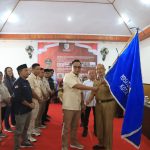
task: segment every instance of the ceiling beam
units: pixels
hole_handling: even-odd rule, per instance
[[[127,42],[129,40],[130,36],[112,36],[96,35],[80,35],[64,34],[0,34],[0,40],[62,40],[79,41],[103,41],[120,42]],[[147,28],[143,31],[139,33],[140,41],[145,40],[145,39],[150,37],[150,27]]]
[[[3,40],[62,40],[79,41],[105,41],[120,42],[124,42],[129,41],[127,40],[131,37],[129,36],[108,36],[100,35],[102,36],[98,35],[77,35],[61,34],[0,34],[0,39]]]
[[[150,37],[150,26],[148,27],[144,30],[145,31],[140,32],[139,37],[141,41],[146,39]]]

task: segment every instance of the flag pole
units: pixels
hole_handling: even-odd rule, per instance
[[[125,49],[131,41],[135,34],[133,31],[132,34],[130,38],[128,40],[126,44],[120,53],[118,53],[118,55],[116,59],[114,61],[111,67],[112,69],[112,67],[116,62]],[[136,29],[137,32],[140,30],[139,27],[132,27],[129,29]]]

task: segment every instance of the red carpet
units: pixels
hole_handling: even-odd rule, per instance
[[[52,118],[46,129],[43,129],[42,136],[38,137],[38,142],[34,143],[34,147],[30,148],[23,149],[26,150],[61,150],[61,136],[62,120],[62,116],[61,105],[52,104],[50,105],[49,114],[50,114]],[[120,134],[122,119],[115,119],[114,122],[114,137],[113,150],[134,150],[136,149],[124,140],[121,139]],[[93,132],[93,117],[90,117],[89,133],[87,137],[85,138],[84,138],[81,136],[82,132],[82,127],[79,128],[78,135],[80,141],[84,146],[85,144],[85,150],[92,150],[92,145],[96,144],[97,143],[97,139],[94,137]],[[13,150],[13,134],[11,133],[7,133],[8,137],[2,140],[4,141],[0,142],[0,150]],[[142,142],[140,150],[149,150],[150,148],[150,140],[143,136],[142,137]],[[69,149],[72,150],[74,149]]]

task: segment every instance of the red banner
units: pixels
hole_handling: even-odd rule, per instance
[[[38,61],[43,68],[53,68],[58,79],[64,77],[64,74],[71,71],[70,63],[75,59],[79,59],[82,63],[82,67],[81,74],[87,74],[87,71],[90,69],[95,67],[97,63],[97,44],[95,43],[61,43],[43,42],[39,42],[38,45],[38,50],[39,52],[38,57]]]

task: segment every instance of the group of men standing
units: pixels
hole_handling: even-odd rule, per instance
[[[96,65],[96,70],[91,71],[89,71],[89,80],[87,80],[83,85],[81,81],[80,80],[79,75],[82,66],[80,60],[74,60],[71,64],[72,71],[69,73],[65,75],[63,82],[63,95],[62,106],[64,114],[63,117],[62,141],[62,150],[69,150],[68,135],[70,130],[70,147],[78,149],[84,149],[84,146],[78,141],[77,136],[78,121],[80,120],[81,112],[81,110],[85,110],[85,119],[83,127],[84,127],[83,134],[81,135],[86,136],[88,132],[88,122],[90,110],[95,104],[93,106],[92,101],[96,99],[96,106],[94,111],[95,113],[95,125],[94,130],[97,136],[98,142],[98,144],[93,146],[93,150],[102,150],[100,149],[108,150],[112,150],[113,125],[113,120],[115,107],[115,103],[114,99],[111,94],[110,90],[107,84],[104,79],[105,75],[105,69],[104,65],[100,64]],[[96,76],[94,76],[95,71],[96,71]],[[85,92],[88,91],[90,92]]]
[[[19,77],[15,82],[13,87],[13,91],[12,106],[14,113],[15,113],[16,127],[14,134],[14,142],[15,142],[14,146],[14,150],[19,150],[21,146],[22,147],[33,147],[32,142],[34,142],[37,140],[31,135],[39,136],[41,133],[41,128],[46,128],[46,126],[45,122],[47,118],[47,114],[49,102],[50,97],[52,93],[48,80],[50,76],[46,74],[49,74],[50,74],[51,70],[41,68],[39,64],[37,63],[36,63],[32,65],[32,70],[29,76],[29,71],[27,65],[25,64],[18,66],[17,69],[19,76]],[[46,75],[44,76],[45,73]]]
[[[98,64],[95,69],[88,71],[88,80],[82,83],[79,77],[82,65],[80,60],[74,60],[71,64],[71,72],[66,74],[63,80],[63,89],[62,102],[63,116],[62,139],[62,150],[68,150],[69,148],[68,136],[70,130],[70,147],[78,149],[84,149],[84,146],[78,141],[77,136],[78,123],[80,119],[81,115],[81,110],[84,111],[84,117],[83,132],[82,136],[86,137],[88,133],[88,129],[89,115],[92,107],[94,114],[94,132],[98,140],[98,144],[93,146],[93,150],[112,150],[113,128],[113,120],[115,108],[115,102],[113,97],[107,84],[104,79],[105,75],[105,68],[103,64]],[[46,126],[45,122],[48,118],[47,117],[47,113],[49,104],[50,96],[54,93],[53,89],[54,87],[52,77],[54,70],[50,69],[45,69],[41,68],[39,64],[37,63],[32,65],[32,70],[29,75],[29,70],[26,64],[21,65],[17,67],[19,78],[15,82],[13,86],[12,106],[15,116],[16,125],[16,129],[14,135],[14,150],[20,150],[20,147],[33,147],[32,142],[35,142],[36,140],[32,135],[40,136],[41,132],[40,128],[45,128]]]

